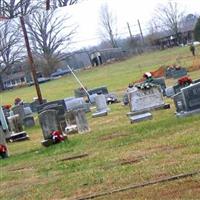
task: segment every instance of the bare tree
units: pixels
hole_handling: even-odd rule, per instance
[[[66,6],[72,5],[77,3],[81,0],[53,0],[52,3],[52,4],[54,8]]]
[[[42,4],[42,1],[25,0],[0,0],[0,15],[5,17],[11,19],[15,17],[26,15],[31,13],[36,10],[40,8]]]
[[[23,49],[21,45],[21,38],[19,32],[17,27],[16,29],[16,25],[15,23],[15,28],[13,27],[14,25],[9,21],[7,21],[3,24],[1,24],[0,29],[0,60],[1,72],[8,69],[13,65],[20,61],[22,57]]]
[[[112,47],[115,48],[117,47],[116,36],[117,38],[117,29],[116,18],[110,10],[107,4],[105,4],[101,7],[100,12],[100,25],[101,33],[103,36],[103,37],[107,39]]]
[[[178,36],[179,30],[180,32],[181,22],[184,15],[184,11],[179,7],[178,6],[177,2],[169,2],[168,4],[164,5],[160,5],[155,11],[155,16],[154,18],[155,22],[153,22],[159,25],[156,27],[159,27],[161,31],[162,30],[168,31],[170,34],[174,34],[174,35]]]
[[[3,89],[4,87],[2,81],[2,77],[4,73],[11,69],[11,67],[21,61],[23,50],[20,44],[21,40],[21,38],[19,35],[18,28],[13,29],[10,21],[6,21],[6,22],[2,24],[1,22],[0,27],[0,89]]]
[[[56,62],[57,63],[63,59],[63,55],[62,51],[67,48],[67,47],[70,43],[71,39],[75,33],[76,31],[76,27],[72,25],[66,26],[64,26],[64,23],[69,22],[70,18],[71,17],[64,17],[66,18],[56,16],[55,11],[50,11],[48,12],[37,12],[32,15],[28,18],[27,18],[26,22],[28,26],[29,33],[32,44],[34,54],[35,54],[42,57],[46,62],[46,68],[45,70],[47,74],[48,74],[54,70]]]

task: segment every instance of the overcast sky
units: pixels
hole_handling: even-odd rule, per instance
[[[107,3],[109,7],[116,16],[117,17],[118,33],[119,36],[125,36],[128,32],[127,25],[126,25],[128,21],[130,25],[133,35],[140,33],[137,24],[137,19],[139,19],[141,23],[142,28],[144,32],[147,32],[149,19],[151,19],[157,6],[162,3],[163,4],[167,3],[170,0],[84,0],[82,3],[61,9],[61,13],[66,11],[69,12],[72,16],[73,21],[79,25],[78,32],[74,41],[73,46],[80,47],[87,46],[98,43],[100,41],[99,24],[100,18],[99,20],[99,15],[100,9],[103,4]],[[194,13],[200,14],[200,0],[172,0],[179,3],[181,8],[185,10],[188,13]]]

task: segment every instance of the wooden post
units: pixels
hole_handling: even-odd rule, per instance
[[[42,97],[39,85],[36,74],[36,70],[33,59],[32,53],[30,47],[27,31],[25,25],[24,18],[22,15],[20,18],[20,21],[24,37],[26,47],[28,56],[29,62],[31,68],[32,74],[34,81],[35,86],[38,98],[39,103],[41,104],[43,103],[42,98]]]
[[[46,0],[46,9],[47,11],[50,10],[50,0]]]

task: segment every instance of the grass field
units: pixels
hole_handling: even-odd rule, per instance
[[[153,112],[153,120],[141,122],[137,124],[130,124],[126,114],[130,109],[119,104],[110,105],[111,111],[108,116],[94,119],[91,117],[91,113],[87,114],[88,120],[91,130],[89,134],[73,135],[69,136],[69,140],[64,143],[59,144],[46,148],[42,147],[40,143],[42,139],[42,134],[36,115],[37,126],[26,130],[31,138],[29,141],[9,144],[10,158],[5,160],[0,160],[0,199],[10,200],[14,199],[21,200],[42,199],[46,200],[51,199],[76,199],[77,197],[118,188],[122,188],[132,184],[136,184],[180,174],[200,170],[200,115],[193,116],[182,119],[177,119],[174,113],[175,109],[172,100],[166,98],[165,101],[171,104],[171,110],[161,110]],[[97,87],[102,85],[106,85],[110,91],[116,92],[121,98],[127,86],[131,82],[140,78],[145,71],[150,71],[164,65],[177,63],[188,67],[192,64],[193,60],[187,48],[176,48],[158,52],[150,53],[131,58],[125,61],[85,71],[81,71],[77,75],[88,88]],[[99,199],[193,199],[200,199],[200,174],[192,177],[187,178],[126,191],[98,198]],[[43,97],[52,100],[59,99],[73,95],[73,89],[79,87],[72,76],[67,76],[60,79],[41,85]],[[1,93],[1,104],[9,103],[13,103],[14,98],[20,97],[26,101],[31,101],[34,96],[36,96],[34,87],[29,87]],[[79,159],[61,161],[62,159],[87,153],[89,155]],[[193,78],[200,78],[200,71],[196,71],[189,74]],[[176,82],[176,80],[167,80],[167,84],[170,85]]]

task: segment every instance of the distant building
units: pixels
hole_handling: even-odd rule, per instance
[[[13,66],[9,69],[2,72],[1,75],[2,89],[10,89],[16,87],[25,85],[31,80],[31,76],[30,73],[26,73],[22,66],[18,65],[14,65],[16,66]]]
[[[155,44],[161,47],[162,49],[172,47],[181,45],[185,45],[194,41],[194,29],[197,21],[197,17],[196,16],[191,14],[186,17],[178,33],[179,34],[171,34],[167,32],[161,32],[155,33],[154,40],[154,44]]]
[[[99,50],[100,54],[101,54],[102,62],[105,63],[109,62],[113,60],[120,60],[126,58],[129,53],[129,52],[124,50],[121,48],[109,48],[107,49],[103,49]]]

